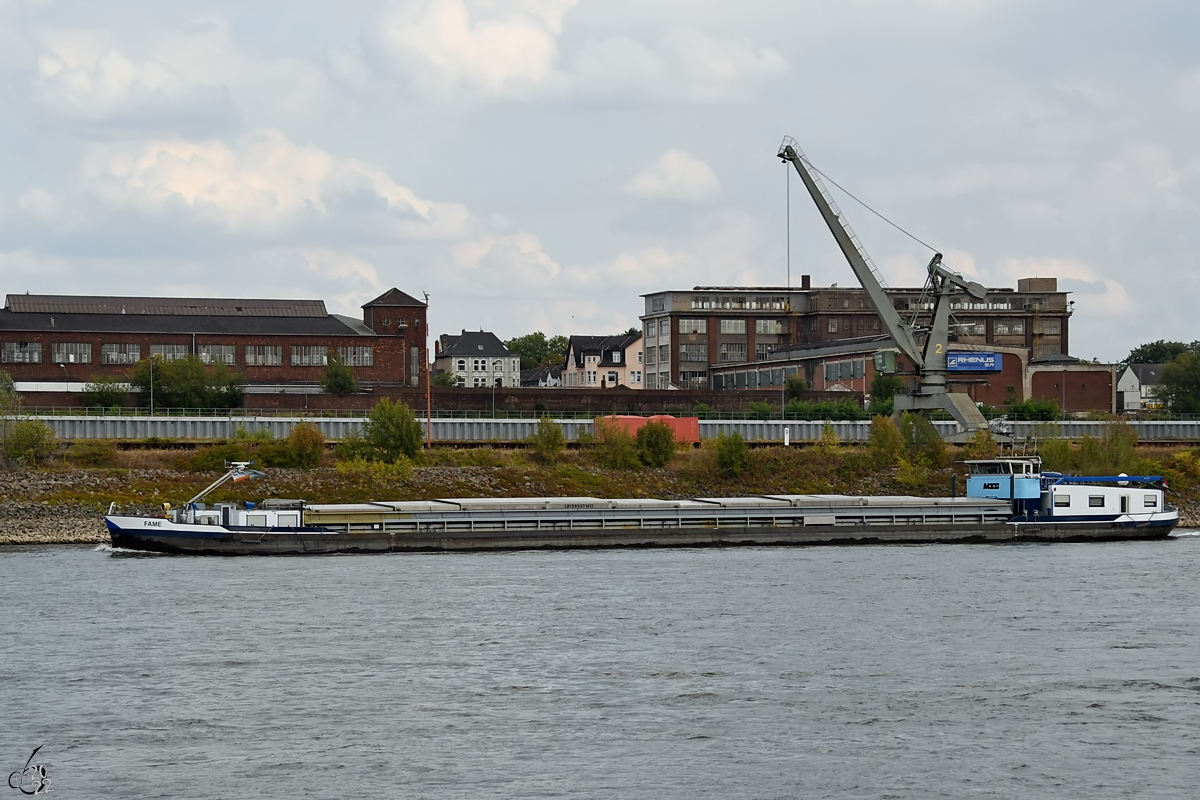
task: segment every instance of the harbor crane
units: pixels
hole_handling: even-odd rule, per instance
[[[949,391],[947,385],[947,353],[951,297],[963,292],[977,300],[985,300],[987,291],[983,285],[966,279],[942,265],[942,254],[936,252],[928,264],[927,293],[934,298],[931,325],[926,329],[917,327],[900,316],[884,289],[882,280],[858,238],[853,232],[819,176],[793,138],[785,137],[777,155],[780,159],[793,165],[862,286],[868,295],[898,349],[915,367],[917,378],[916,385],[894,397],[894,420],[906,411],[927,413],[937,410],[948,412],[964,430],[952,439],[968,439],[981,429],[987,429],[988,423],[967,393]]]

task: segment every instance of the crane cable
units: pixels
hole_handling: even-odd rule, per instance
[[[938,249],[931,246],[886,217],[866,203],[858,198],[835,181],[817,168],[809,161],[808,166],[815,172],[831,184],[836,187],[853,200],[891,226],[914,241],[928,249],[934,253],[940,253]]]

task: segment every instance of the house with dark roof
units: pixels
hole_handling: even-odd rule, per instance
[[[1125,367],[1117,381],[1117,402],[1119,411],[1135,411],[1150,408],[1160,408],[1162,404],[1155,394],[1155,389],[1160,383],[1164,364],[1132,364]]]
[[[9,373],[22,392],[81,390],[83,385],[98,378],[128,378],[137,362],[153,356],[170,362],[193,354],[207,363],[222,362],[242,374],[248,391],[286,391],[290,385],[312,386],[322,379],[328,352],[333,350],[349,365],[360,383],[420,386],[426,371],[426,304],[394,288],[364,305],[362,320],[328,312],[322,300],[128,297],[10,294],[0,312],[0,368]]]
[[[475,387],[521,387],[520,358],[506,347],[494,333],[483,331],[463,331],[458,335],[442,334],[435,343],[435,369],[454,376],[458,386]]]
[[[521,371],[521,385],[525,387],[546,388],[557,388],[562,386],[562,378],[563,364],[553,364],[527,369]]]
[[[642,338],[640,331],[610,336],[571,336],[562,373],[562,387],[567,388],[612,388],[618,386],[635,389],[644,389]]]

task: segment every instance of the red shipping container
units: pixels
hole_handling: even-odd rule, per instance
[[[661,422],[666,424],[673,430],[676,442],[695,444],[699,443],[699,430],[698,419],[693,417],[678,418],[670,415],[656,415],[648,417],[625,415],[613,415],[598,418],[605,425],[613,425],[633,436],[649,421]]]

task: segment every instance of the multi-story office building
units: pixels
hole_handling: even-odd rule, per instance
[[[800,288],[764,287],[696,287],[691,290],[671,290],[644,295],[645,311],[643,317],[646,388],[709,388],[713,368],[764,361],[777,349],[804,347],[819,348],[846,340],[888,336],[870,300],[862,288],[812,287],[808,276],[803,276]],[[1019,280],[1017,288],[993,288],[981,302],[964,294],[952,301],[951,342],[976,346],[982,345],[1027,349],[1030,361],[1068,353],[1068,324],[1072,311],[1065,292],[1058,292],[1055,278],[1027,278]],[[899,314],[919,325],[928,324],[934,301],[919,287],[886,290]]]

